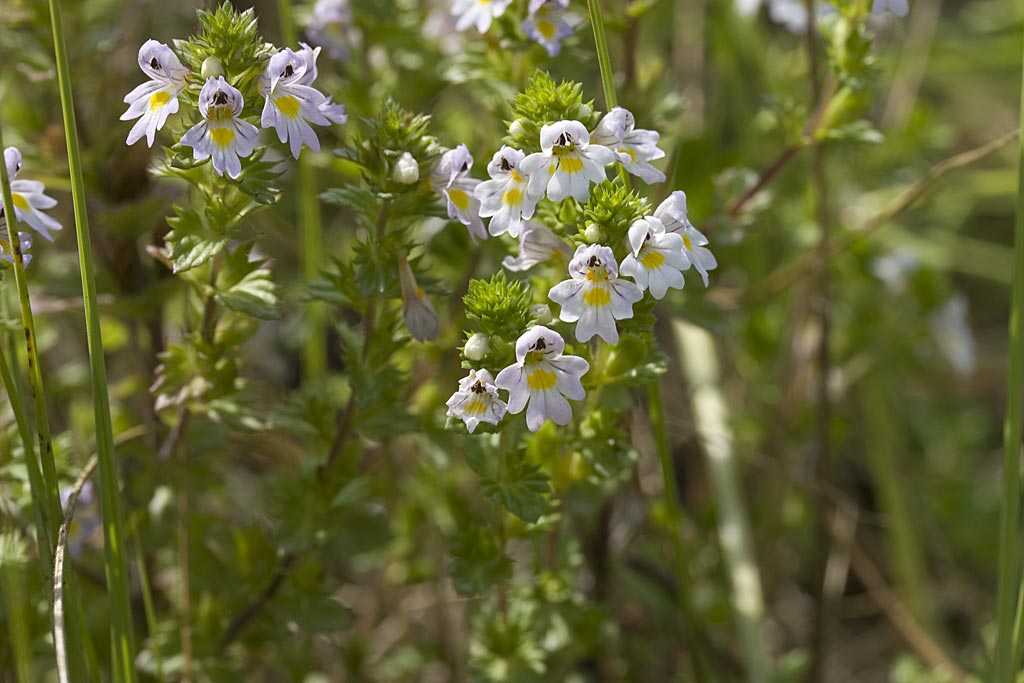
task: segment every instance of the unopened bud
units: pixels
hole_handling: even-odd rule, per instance
[[[395,182],[401,184],[408,185],[416,183],[419,179],[419,167],[415,158],[408,152],[404,152],[396,162],[392,170],[391,179]]]
[[[201,74],[204,79],[214,78],[225,75],[225,71],[223,65],[220,60],[213,56],[205,58],[201,66]]]
[[[535,319],[537,325],[546,325],[553,321],[553,317],[550,307],[546,304],[534,304],[529,308],[531,317]]]
[[[481,333],[474,333],[466,342],[463,351],[466,358],[473,361],[480,361],[491,352],[489,340],[487,336]]]
[[[592,113],[592,109],[586,104],[581,104],[577,106],[577,118],[583,118],[590,115]]]
[[[599,225],[592,223],[585,227],[584,236],[588,243],[593,244],[598,244],[602,242],[603,238],[603,232]]]
[[[510,124],[509,131],[510,135],[514,136],[521,135],[525,135],[525,129],[521,119],[516,119]]]

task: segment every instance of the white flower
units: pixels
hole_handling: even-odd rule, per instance
[[[689,262],[701,275],[706,288],[709,283],[708,271],[717,268],[717,261],[709,249],[704,246],[709,243],[706,237],[692,225],[687,216],[686,197],[684,191],[674,191],[655,211],[654,216],[662,222],[667,232],[679,234],[683,240],[685,254]]]
[[[43,182],[27,180],[16,180],[15,178],[21,168],[22,155],[16,147],[9,147],[4,150],[4,160],[7,170],[15,213],[15,219],[33,228],[45,239],[52,242],[54,238],[50,232],[62,230],[62,225],[56,220],[42,211],[56,206],[56,200],[44,194],[45,188]]]
[[[408,185],[416,183],[419,179],[419,165],[415,158],[407,150],[398,159],[392,169],[391,178],[396,183]]]
[[[526,424],[531,431],[537,431],[546,419],[551,419],[556,425],[566,425],[572,420],[572,408],[566,399],[581,400],[586,396],[580,379],[589,369],[589,363],[583,358],[563,354],[565,346],[563,338],[556,332],[542,326],[534,326],[516,341],[516,363],[503,369],[494,380],[496,386],[509,392],[508,412],[518,414],[526,407]]]
[[[199,161],[212,157],[213,169],[220,175],[226,174],[236,179],[241,173],[241,163],[239,157],[247,157],[252,154],[258,133],[256,126],[238,117],[243,105],[243,98],[240,92],[226,82],[223,76],[207,80],[200,93],[199,106],[203,120],[188,130],[181,139],[181,144],[194,148],[193,157]]]
[[[506,256],[502,262],[503,267],[511,271],[524,271],[540,263],[552,260],[564,263],[572,254],[572,249],[566,242],[545,226],[535,221],[525,221],[519,236],[519,253],[517,257]]]
[[[493,19],[501,16],[513,0],[454,0],[452,8],[452,14],[458,17],[455,30],[462,31],[474,25],[480,33],[486,33],[489,29]]]
[[[259,91],[266,98],[261,118],[261,127],[275,129],[281,142],[288,142],[292,156],[297,159],[304,144],[315,152],[321,150],[318,138],[311,125],[326,126],[332,123],[344,123],[347,119],[342,105],[331,104],[330,99],[311,85],[317,74],[316,61],[320,48],[312,49],[307,45],[303,45],[303,49],[297,52],[287,47],[272,56],[260,78]]]
[[[574,13],[564,11],[568,4],[568,0],[549,0],[548,2],[531,0],[529,16],[522,23],[522,28],[526,35],[537,42],[546,49],[549,57],[554,57],[559,54],[562,40],[573,34],[575,26],[581,21],[580,17]]]
[[[918,254],[913,248],[904,246],[898,248],[887,254],[876,259],[871,266],[872,273],[881,280],[890,291],[895,294],[901,294],[906,291],[909,279],[919,267],[920,261]]]
[[[549,291],[549,298],[561,305],[560,320],[567,322],[577,322],[575,336],[578,341],[584,342],[597,335],[609,343],[615,343],[619,340],[615,321],[633,317],[632,305],[644,297],[640,288],[632,282],[618,278],[618,268],[611,249],[601,245],[580,245],[569,264],[571,279],[560,282]]]
[[[481,333],[473,333],[466,342],[463,348],[463,353],[466,358],[473,361],[480,361],[489,354],[491,350],[488,337]]]
[[[942,353],[953,367],[957,374],[964,376],[972,373],[975,366],[975,342],[968,318],[968,301],[963,294],[957,293],[929,317],[929,325],[937,345]]]
[[[493,157],[487,168],[491,180],[481,182],[475,189],[475,196],[481,203],[479,214],[483,218],[491,217],[488,228],[491,235],[497,236],[506,232],[513,237],[518,237],[524,220],[532,217],[538,200],[527,192],[528,179],[519,172],[518,166],[525,156],[522,152],[504,145]]]
[[[437,192],[446,199],[449,218],[466,225],[473,239],[486,239],[488,234],[480,215],[480,201],[474,192],[481,181],[468,177],[473,164],[473,158],[466,146],[463,144],[444,153],[431,173],[431,182]]]
[[[28,251],[32,247],[33,239],[31,233],[25,232],[18,232],[19,244],[24,266],[28,266],[32,258]],[[8,242],[0,241],[0,260],[13,264],[14,254],[12,247]]]
[[[635,129],[635,118],[632,113],[621,107],[615,107],[603,117],[591,135],[591,141],[596,144],[604,145],[614,150],[619,160],[628,172],[639,177],[649,184],[664,182],[666,178],[665,174],[649,163],[664,157],[666,152],[657,147],[660,136],[655,130]]]
[[[796,34],[805,34],[807,30],[808,13],[805,0],[767,0],[770,19],[775,23],[782,25],[790,32]],[[814,11],[817,19],[826,14],[835,12],[835,8],[827,2],[818,2]]]
[[[871,11],[874,14],[882,14],[887,10],[900,17],[906,16],[909,10],[908,0],[874,0]]]
[[[589,133],[581,122],[572,120],[564,120],[542,126],[540,137],[541,152],[529,155],[520,162],[519,169],[529,176],[528,192],[539,200],[546,191],[549,199],[557,203],[571,195],[582,204],[589,198],[589,182],[601,183],[606,179],[605,166],[613,162],[616,157],[613,151],[601,145],[591,145]]]
[[[433,341],[439,333],[439,321],[431,301],[423,289],[418,286],[413,273],[404,254],[399,254],[399,272],[404,320],[413,338],[419,341]]]
[[[126,140],[127,145],[132,145],[145,135],[148,146],[152,147],[156,131],[162,128],[170,114],[177,113],[179,106],[177,97],[185,88],[188,71],[181,63],[175,54],[166,44],[150,39],[141,46],[138,55],[138,64],[150,80],[138,86],[122,99],[130,106],[119,118],[123,121],[139,119],[133,126]]]
[[[488,370],[472,371],[459,382],[459,388],[446,403],[448,408],[447,416],[463,420],[469,433],[473,433],[481,421],[497,425],[507,411],[507,404],[499,398],[496,387]]]
[[[348,0],[317,0],[314,5],[307,26],[307,32],[312,43],[325,48],[330,56],[335,59],[342,60],[346,59],[348,54],[348,33],[351,28],[352,20],[352,14]]]
[[[633,278],[642,291],[649,289],[653,297],[660,300],[665,296],[669,288],[683,289],[685,282],[682,271],[689,267],[689,262],[685,254],[682,236],[674,233],[666,233],[664,226],[657,218],[651,216],[638,221],[629,229],[629,240],[632,251],[622,262],[620,271],[621,275]]]

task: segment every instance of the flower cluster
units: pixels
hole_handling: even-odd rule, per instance
[[[16,221],[24,223],[36,231],[46,240],[53,242],[54,238],[51,232],[61,230],[63,225],[43,211],[57,205],[56,200],[45,194],[45,187],[42,182],[17,178],[22,166],[22,155],[16,147],[9,147],[4,150],[4,160],[9,180]],[[18,232],[18,239],[25,266],[31,259],[31,255],[26,253],[33,243],[32,234],[25,232]],[[13,261],[14,249],[8,229],[6,240],[0,240],[0,259],[9,263]],[[3,207],[0,205],[0,219],[4,219]]]
[[[572,35],[581,18],[568,10],[569,0],[529,0],[527,15],[521,23],[522,30],[530,38],[544,47],[550,58],[559,55],[562,40]],[[502,16],[512,3],[511,0],[452,0],[452,13],[456,18],[455,29],[462,32],[474,26],[481,35],[489,31],[494,20]]]
[[[344,123],[347,119],[344,107],[312,86],[317,74],[316,62],[320,49],[301,44],[301,50],[281,49],[270,56],[259,76],[258,93],[264,100],[259,127],[275,129],[280,142],[287,143],[293,157],[298,158],[303,146],[319,152],[319,141],[313,127]],[[201,118],[181,136],[180,144],[192,148],[194,160],[202,162],[210,158],[216,174],[239,178],[242,170],[240,158],[250,157],[255,149],[259,128],[244,117],[245,98],[232,79],[224,77],[222,64],[210,59],[202,67],[202,84],[198,98],[198,108]],[[131,146],[144,137],[151,148],[157,132],[163,128],[169,116],[179,111],[179,101],[196,75],[183,65],[177,54],[168,45],[150,39],[139,48],[138,65],[150,79],[127,94],[123,101],[129,105],[121,120],[136,120],[125,141]]]
[[[608,179],[607,167],[617,162],[625,171],[651,184],[665,181],[666,175],[651,163],[664,157],[656,130],[637,129],[634,114],[618,106],[598,120],[591,131],[581,120],[565,119],[540,125],[534,153],[505,145],[494,154],[486,170],[491,179],[481,182],[470,177],[473,159],[464,144],[443,154],[431,173],[431,185],[447,202],[449,217],[466,225],[474,239],[505,234],[519,238],[519,255],[502,261],[506,269],[519,272],[548,261],[567,268],[569,277],[550,288],[547,298],[560,305],[559,320],[575,324],[574,335],[577,342],[590,342],[595,336],[612,345],[619,341],[618,321],[634,318],[634,306],[649,292],[653,300],[664,298],[669,289],[683,289],[685,270],[696,268],[706,287],[717,262],[707,246],[709,240],[689,221],[685,192],[675,190],[648,216],[648,204],[630,191],[628,186]],[[509,390],[507,412],[515,414],[527,408],[527,426],[536,431],[546,418],[563,425],[572,418],[568,400],[585,396],[580,379],[589,366],[583,358],[562,355],[566,344],[558,332],[536,325],[520,337],[516,345],[516,363],[499,372],[492,383],[484,370],[470,376],[448,403],[448,416],[463,419],[472,432],[481,421],[497,424],[507,410],[494,389]],[[618,205],[623,237],[607,242],[608,226],[590,225],[580,229],[583,238],[575,249],[539,217],[557,216],[564,201],[570,214],[579,216],[579,204],[586,204],[585,216],[597,216],[591,206]],[[485,335],[463,349],[464,356],[478,362],[487,355]],[[531,146],[522,123],[514,121],[509,139]],[[554,213],[538,210],[545,199],[556,207]]]

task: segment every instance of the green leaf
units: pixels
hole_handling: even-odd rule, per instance
[[[231,310],[263,319],[274,319],[279,316],[277,308],[278,304],[277,288],[271,277],[270,271],[264,266],[266,261],[250,261],[248,256],[249,250],[248,245],[242,245],[229,255],[217,279],[217,288],[214,294],[216,301]]]
[[[482,593],[494,585],[508,581],[512,575],[513,564],[511,559],[505,554],[494,531],[484,526],[462,527],[451,547],[452,563],[448,569],[456,592],[463,596],[470,596]]]
[[[501,473],[496,477],[481,476],[482,490],[486,497],[502,506],[515,516],[527,522],[534,523],[548,510],[548,497],[552,491],[549,478],[535,465],[526,460],[523,453],[509,456]]]
[[[205,263],[222,251],[227,243],[227,238],[209,236],[196,232],[183,232],[177,229],[172,229],[166,236],[166,241],[171,245],[170,258],[172,262],[173,272],[180,273]]]

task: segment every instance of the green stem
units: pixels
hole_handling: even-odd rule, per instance
[[[617,105],[617,101],[614,80],[609,51],[606,38],[599,0],[588,0],[588,4],[592,28],[593,29],[605,100],[606,109],[610,110]]]
[[[1020,328],[1024,322],[1024,136],[1019,144],[1019,172],[1014,243],[1012,300],[1009,329],[1010,349],[1006,411],[1004,425],[1004,459],[1002,479],[1003,485],[998,574],[997,613],[998,631],[994,667],[994,683],[1012,683],[1016,677],[1013,636],[1014,622],[1024,618],[1017,606],[1020,581],[1020,507],[1021,443],[1024,432],[1024,331]],[[1024,126],[1024,91],[1022,91],[1020,114]]]
[[[661,466],[665,501],[672,544],[678,603],[684,618],[684,632],[690,650],[694,673],[694,680],[698,683],[703,683],[709,680],[703,657],[702,637],[690,594],[691,578],[682,536],[682,513],[677,486],[676,470],[667,439],[666,424],[660,381],[656,380],[648,386],[648,399],[650,419]]]
[[[28,600],[24,577],[25,567],[18,563],[10,563],[0,569],[0,585],[7,614],[9,640],[14,660],[15,680],[19,683],[31,683],[37,680],[33,673],[32,654]]]
[[[307,283],[318,276],[323,252],[322,220],[317,192],[315,171],[310,158],[311,151],[307,150],[298,160],[299,171],[298,182],[299,221],[301,232],[301,269],[303,280]],[[307,307],[307,325],[303,356],[303,369],[305,380],[315,380],[325,376],[327,366],[326,331],[326,308],[321,303],[309,303]],[[295,46],[298,40],[290,0],[277,0],[282,36],[286,45]]]
[[[129,588],[127,558],[125,553],[121,506],[106,374],[85,195],[85,189],[73,99],[70,72],[59,0],[49,0],[49,6],[71,179],[77,240],[81,272],[95,421],[95,434],[99,464],[102,519],[103,523],[105,567],[111,614],[112,680],[116,683],[134,683],[136,676],[134,665],[135,650]]]

